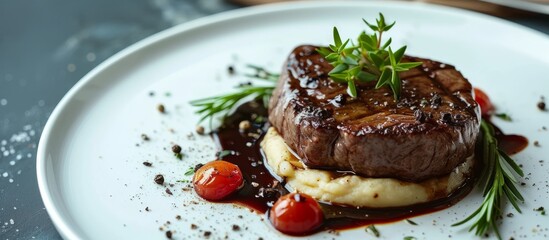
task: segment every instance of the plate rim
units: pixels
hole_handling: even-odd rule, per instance
[[[43,129],[37,149],[36,168],[37,179],[40,195],[47,211],[55,227],[61,236],[66,239],[80,239],[84,237],[81,232],[77,231],[78,227],[63,217],[60,203],[54,202],[50,187],[51,171],[48,175],[48,141],[51,137],[56,123],[62,117],[61,113],[76,95],[98,75],[103,71],[120,61],[144,49],[160,42],[192,30],[232,19],[250,17],[266,13],[279,12],[300,9],[305,9],[309,10],[317,8],[342,7],[361,7],[385,5],[396,8],[415,9],[427,9],[431,11],[468,16],[477,18],[494,23],[506,25],[517,30],[526,32],[530,35],[544,39],[549,43],[549,36],[541,32],[504,19],[467,10],[421,2],[351,1],[321,1],[317,2],[309,1],[299,1],[297,2],[285,2],[268,4],[231,10],[203,17],[168,28],[132,44],[108,58],[82,77],[63,97],[56,106],[49,117]]]

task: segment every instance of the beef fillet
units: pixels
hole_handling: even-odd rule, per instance
[[[359,84],[358,96],[355,100],[346,93],[347,85],[334,82],[328,76],[328,72],[333,68],[316,50],[316,46],[299,46],[289,56],[269,105],[269,119],[289,147],[302,161],[308,168],[328,169],[342,171],[350,171],[366,177],[385,177],[417,182],[429,178],[448,174],[474,152],[475,141],[479,132],[480,116],[479,108],[472,95],[472,85],[452,66],[427,59],[405,56],[402,61],[420,61],[423,65],[400,74],[402,81],[401,99],[396,102],[389,87],[375,88],[375,81]]]

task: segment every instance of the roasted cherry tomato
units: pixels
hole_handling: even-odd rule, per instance
[[[204,199],[214,201],[223,199],[240,188],[243,184],[243,176],[238,166],[229,162],[219,160],[210,162],[204,165],[197,170],[194,175],[193,180],[194,189],[197,194]]]
[[[269,218],[274,227],[281,232],[292,235],[303,235],[311,233],[322,225],[324,216],[319,204],[311,197],[307,195],[299,193],[291,193],[279,198],[270,210],[269,214]]]
[[[484,117],[490,116],[493,112],[494,108],[487,94],[485,93],[481,90],[477,88],[474,88],[475,100],[479,105],[481,110],[481,115]]]

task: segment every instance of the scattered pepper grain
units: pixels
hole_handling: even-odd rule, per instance
[[[203,135],[205,131],[204,127],[199,125],[200,126],[196,126],[196,131],[199,135]]]
[[[164,181],[164,179],[163,175],[159,174],[157,175],[156,175],[154,179],[155,183],[160,184],[158,185],[163,185]]]
[[[181,149],[182,150],[180,146],[176,144],[172,146],[172,152],[177,153],[181,153]]]
[[[537,105],[537,106],[540,110],[544,111],[546,110],[546,106],[545,102],[539,102]]]
[[[150,139],[148,136],[149,135],[144,134],[141,134],[141,136],[142,140],[147,141],[151,140]]]
[[[163,104],[159,104],[157,107],[157,110],[161,113],[165,113],[165,108]]]

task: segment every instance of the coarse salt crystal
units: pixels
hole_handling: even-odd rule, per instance
[[[12,135],[10,139],[11,142],[25,142],[30,140],[30,138],[27,132],[20,132],[20,133]]]
[[[92,52],[91,52],[86,55],[86,59],[90,62],[91,62],[95,61],[96,57],[96,55]]]

